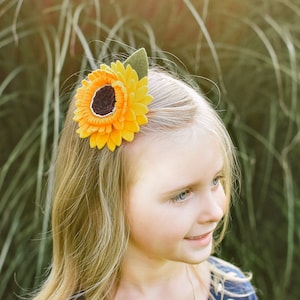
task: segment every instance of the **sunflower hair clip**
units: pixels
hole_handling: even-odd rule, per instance
[[[109,66],[101,63],[100,68],[88,74],[87,78],[83,80],[75,95],[76,101],[76,107],[73,120],[78,122],[78,127],[77,132],[80,138],[90,138],[90,147],[102,149],[106,144],[109,150],[114,151],[124,140],[129,142],[133,141],[135,133],[140,132],[140,125],[146,124],[148,120],[146,115],[148,111],[148,106],[151,102],[153,98],[148,92],[148,60],[146,52],[143,47],[135,52],[122,63],[119,61],[114,62]]]

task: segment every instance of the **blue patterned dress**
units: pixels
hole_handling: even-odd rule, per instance
[[[219,284],[216,288],[211,284],[210,292],[214,300],[256,300],[258,299],[255,292],[253,287],[249,281],[240,282],[236,281],[226,280],[223,284]],[[210,257],[209,262],[215,266],[215,267],[223,272],[228,274],[239,279],[244,279],[245,275],[236,267],[218,258]],[[215,275],[212,272],[211,277],[213,283]],[[248,295],[246,296],[238,296],[236,295]],[[226,294],[222,291],[226,290]]]

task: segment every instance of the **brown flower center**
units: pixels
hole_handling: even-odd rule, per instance
[[[115,98],[115,93],[114,88],[109,85],[107,85],[102,87],[96,91],[92,100],[91,108],[94,113],[98,116],[103,117],[110,114],[114,111],[116,99]]]

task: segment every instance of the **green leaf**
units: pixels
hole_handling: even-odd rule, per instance
[[[137,50],[124,61],[124,64],[125,68],[128,64],[129,65],[136,71],[139,78],[140,79],[148,75],[148,59],[146,51],[144,48],[140,48],[142,49]]]

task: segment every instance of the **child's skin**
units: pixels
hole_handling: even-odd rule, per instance
[[[152,138],[140,136],[136,138],[135,143],[128,145],[128,149],[132,180],[126,199],[126,214],[128,219],[130,231],[130,242],[121,269],[121,278],[115,299],[193,299],[193,293],[197,293],[197,299],[208,299],[210,276],[206,263],[200,264],[210,256],[212,248],[212,235],[214,230],[224,214],[226,207],[226,197],[221,183],[223,164],[222,153],[216,138],[200,129],[194,124],[170,136],[164,135],[159,138]],[[191,265],[201,263],[196,267]]]

